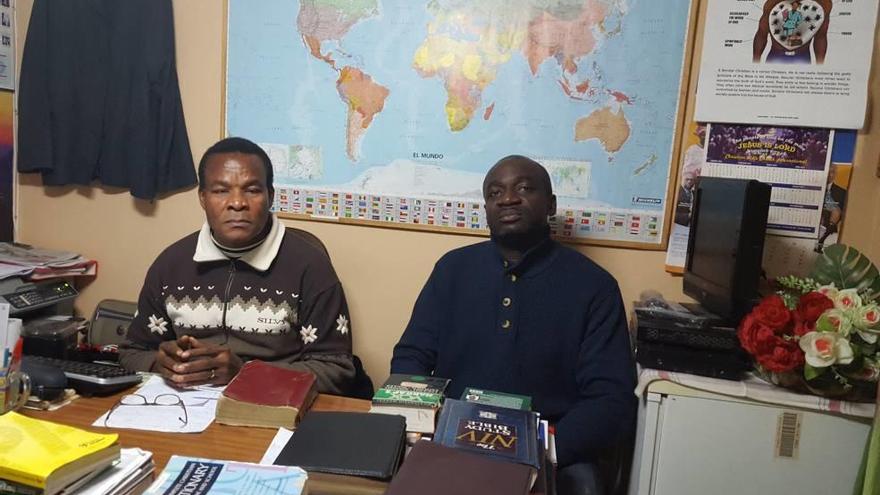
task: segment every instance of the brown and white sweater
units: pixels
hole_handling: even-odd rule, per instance
[[[163,251],[149,269],[138,302],[138,311],[129,328],[126,342],[120,345],[120,362],[128,369],[147,372],[154,365],[159,342],[189,335],[211,344],[225,344],[243,360],[260,359],[283,367],[315,373],[319,392],[344,395],[349,392],[355,373],[352,357],[351,323],[343,290],[328,257],[317,248],[291,233],[273,216],[271,230],[263,243],[236,259],[229,258],[213,243],[207,222],[201,230],[178,241]]]

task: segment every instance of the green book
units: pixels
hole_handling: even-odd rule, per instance
[[[462,392],[461,400],[469,402],[528,411],[531,411],[531,397],[527,396],[474,388],[467,388]]]
[[[412,407],[439,408],[450,379],[428,376],[397,374],[392,374],[375,393],[372,399],[372,403],[377,406],[396,405]]]

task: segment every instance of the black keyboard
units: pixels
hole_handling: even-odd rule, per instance
[[[40,356],[24,355],[22,361],[45,366],[49,366],[61,369],[67,378],[69,388],[73,388],[81,395],[109,395],[141,382],[141,377],[136,373],[114,365],[68,360]]]

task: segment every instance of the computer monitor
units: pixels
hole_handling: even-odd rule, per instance
[[[697,187],[693,203],[689,238],[683,283],[684,293],[694,298],[706,309],[721,317],[735,322],[749,311],[759,296],[758,289],[771,189],[769,185],[753,180],[702,177]]]

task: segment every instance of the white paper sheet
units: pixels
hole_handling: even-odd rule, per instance
[[[260,461],[259,464],[270,465],[274,464],[275,461],[282,450],[290,440],[294,432],[285,428],[279,428],[279,429]]]
[[[101,415],[91,426],[106,427],[182,433],[191,433],[204,431],[214,420],[218,400],[224,387],[203,386],[186,389],[180,389],[169,386],[161,376],[153,376],[134,393],[144,396],[151,403],[157,396],[163,394],[176,394],[185,403],[188,420],[185,425],[179,418],[184,418],[182,406],[155,406],[123,405],[115,408],[105,426],[105,419],[110,411]]]

